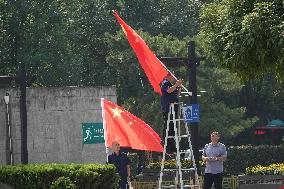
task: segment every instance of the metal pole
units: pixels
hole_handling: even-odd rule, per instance
[[[198,65],[199,62],[196,56],[195,51],[195,43],[194,41],[190,41],[188,47],[188,59],[189,63],[188,63],[189,79],[189,89],[191,90],[192,94],[192,96],[189,96],[190,102],[192,104],[197,104],[197,91],[196,72],[196,68],[199,64]],[[196,122],[194,123],[190,123],[190,127],[192,143],[194,156],[196,161],[197,168],[199,168],[199,162],[200,156],[199,158],[198,143],[198,123]]]
[[[12,140],[11,127],[10,110],[10,96],[7,92],[5,96],[4,95],[4,99],[6,106],[6,164],[9,165],[13,165],[14,161],[13,160],[13,155]]]
[[[5,115],[6,113],[6,163],[7,165],[11,165],[10,152],[10,136],[9,132],[10,134],[9,121],[9,102],[7,103],[5,98],[5,104],[6,110]],[[7,93],[6,96],[4,98],[8,97],[9,98],[9,96],[7,96]]]
[[[26,98],[26,73],[25,66],[24,62],[21,62],[20,81],[20,94],[21,92],[20,99],[20,110],[21,128],[21,163],[24,164],[28,164],[28,157],[27,138],[27,117]]]

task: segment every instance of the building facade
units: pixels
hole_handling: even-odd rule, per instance
[[[28,135],[27,139],[29,163],[106,163],[106,151],[104,143],[94,144],[83,144],[83,134],[82,125],[86,123],[102,123],[102,114],[100,98],[105,98],[116,103],[117,97],[115,87],[53,87],[49,88],[27,88],[27,131]],[[4,165],[7,164],[7,152],[9,148],[8,144],[7,107],[4,98],[5,94],[9,92],[10,100],[8,105],[9,111],[12,145],[12,155],[14,164],[21,164],[21,140],[20,102],[20,91],[17,89],[0,89],[0,164]]]

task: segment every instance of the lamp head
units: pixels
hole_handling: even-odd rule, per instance
[[[10,100],[10,96],[9,93],[6,93],[5,97],[4,95],[4,100],[6,104],[7,105],[8,105]]]

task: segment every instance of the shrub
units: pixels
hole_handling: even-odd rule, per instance
[[[119,176],[115,172],[115,167],[112,165],[88,164],[30,164],[26,165],[4,166],[0,166],[0,182],[2,182],[10,185],[16,189],[50,189],[51,184],[56,181],[59,177],[63,177],[68,178],[76,185],[76,188],[81,189],[91,188],[94,189],[113,189],[117,187],[119,180]]]
[[[167,168],[175,168],[176,166],[176,161],[174,160],[167,160],[166,162],[165,160],[164,167]],[[151,163],[145,168],[159,169],[161,166],[161,162],[153,162],[155,163]],[[192,161],[186,160],[181,160],[182,167],[184,168],[188,168],[192,167]]]
[[[266,166],[275,163],[284,163],[284,145],[275,146],[269,145],[262,145],[260,146],[241,146],[229,147],[228,150],[228,158],[226,162],[225,160],[224,166],[224,170],[225,174],[234,175],[244,174],[246,172],[246,168],[258,165]]]
[[[59,177],[58,179],[52,182],[50,189],[76,189],[76,187],[74,183],[69,179],[71,178],[65,177]]]
[[[272,164],[268,166],[263,166],[259,165],[251,167],[246,168],[246,174],[249,175],[284,175],[284,163],[279,163],[277,164]]]
[[[274,163],[284,163],[284,145],[266,145],[254,146],[248,145],[246,146],[237,146],[229,147],[227,150],[228,154],[228,158],[224,163],[224,174],[227,175],[236,175],[245,174],[247,166],[248,167],[250,167],[258,165],[267,166]],[[161,164],[162,163],[156,162],[158,163],[151,163],[145,167],[149,168],[160,168]],[[165,166],[167,167],[171,166],[171,167],[175,166],[175,162],[173,161],[166,161]],[[188,166],[192,166],[191,164]],[[202,166],[201,162],[200,165]]]

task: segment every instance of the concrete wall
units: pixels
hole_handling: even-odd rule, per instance
[[[106,163],[106,157],[105,148],[104,144],[83,144],[82,123],[97,123],[102,122],[102,116],[100,98],[105,98],[113,102],[117,100],[116,92],[114,87],[55,87],[51,88],[27,88],[27,104],[28,126],[28,143],[29,163],[48,163],[52,162],[61,163]],[[3,98],[6,92],[10,93],[11,98],[10,102],[12,135],[13,141],[13,150],[14,160],[16,164],[21,162],[21,147],[20,112],[19,98],[20,94],[19,90],[15,89],[0,89],[0,164],[6,164],[6,155],[5,151],[6,145],[6,128],[5,105]]]

